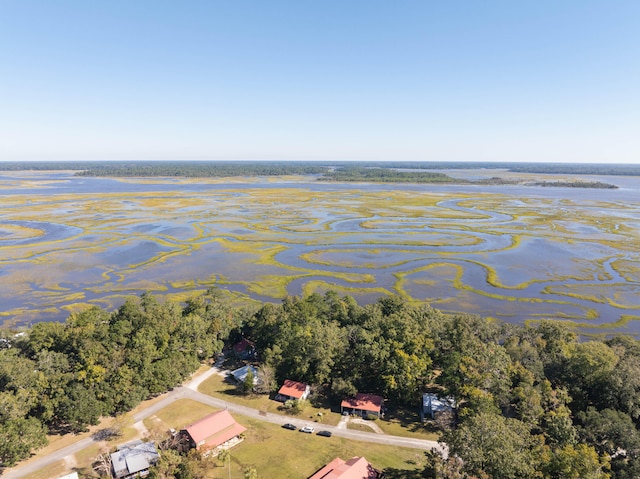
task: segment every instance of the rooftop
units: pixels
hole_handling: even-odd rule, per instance
[[[227,410],[222,410],[209,415],[186,427],[185,429],[197,447],[204,445],[211,447],[216,447],[241,434],[246,431],[246,428],[236,422]]]
[[[380,475],[378,471],[363,457],[353,457],[347,461],[337,458],[332,461],[314,474],[308,479],[377,479]]]
[[[287,379],[284,381],[283,386],[279,389],[278,394],[298,398],[298,399],[302,397],[306,391],[308,386],[306,384]]]
[[[377,395],[365,393],[359,393],[353,398],[349,398],[342,401],[341,407],[351,408],[360,410],[376,412],[380,412],[383,402],[383,398]]]
[[[158,452],[153,442],[142,442],[140,439],[129,443],[118,446],[118,451],[111,455],[113,471],[116,478],[123,477],[143,471],[147,469],[158,461],[160,457]]]
[[[249,370],[251,370],[253,375],[253,384],[256,385],[258,384],[258,369],[251,365],[246,365],[231,372],[231,373],[237,382],[241,383],[245,381]]]

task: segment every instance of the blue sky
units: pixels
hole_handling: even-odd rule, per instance
[[[494,161],[556,161],[640,164],[640,0],[379,1],[127,0],[0,0],[0,160],[216,159]]]

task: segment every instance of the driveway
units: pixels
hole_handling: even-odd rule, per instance
[[[212,367],[204,373],[193,378],[166,394],[158,401],[132,415],[134,424],[154,414],[175,401],[187,398],[220,409],[227,409],[233,413],[280,425],[291,423],[300,428],[307,425],[318,426],[313,422],[272,413],[268,413],[209,396],[197,391],[198,386],[212,375],[222,373],[218,368]],[[379,434],[347,429],[339,426],[322,425],[322,429],[331,431],[334,435],[353,440],[426,450],[437,450],[447,454],[446,447],[436,441]],[[87,437],[61,449],[42,457],[35,457],[13,468],[4,470],[1,479],[18,479],[33,473],[76,453],[88,447],[99,440],[92,437]]]

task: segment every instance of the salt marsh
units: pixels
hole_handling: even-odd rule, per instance
[[[16,325],[48,320],[62,321],[71,313],[93,304],[115,309],[126,296],[148,291],[180,300],[215,286],[232,291],[241,298],[276,302],[286,295],[335,290],[367,303],[384,294],[398,294],[413,302],[426,302],[445,311],[462,311],[519,323],[549,318],[576,324],[586,333],[619,330],[640,334],[640,179],[624,177],[605,180],[622,186],[616,190],[594,190],[513,186],[397,185],[319,183],[303,177],[282,182],[257,179],[127,180],[75,177],[67,172],[0,176],[0,235],[1,321]]]

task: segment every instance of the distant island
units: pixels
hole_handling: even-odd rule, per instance
[[[640,165],[615,165],[523,163],[470,162],[350,162],[278,161],[59,161],[15,162],[0,162],[0,171],[74,171],[76,176],[95,177],[169,177],[204,178],[279,176],[316,176],[317,181],[396,183],[464,184],[594,188],[616,189],[616,185],[598,181],[568,180],[556,181],[536,181],[497,177],[474,180],[453,177],[435,170],[502,170],[509,173],[522,173],[550,175],[595,175],[640,176]]]
[[[610,189],[614,189],[619,188],[615,185],[611,184],[597,181],[593,182],[575,181],[568,182],[566,181],[560,181],[554,182],[543,181],[539,182],[535,182],[527,184],[530,186],[555,187],[564,187],[587,188],[595,188]]]
[[[400,171],[392,168],[356,167],[348,166],[334,169],[317,179],[321,181],[352,182],[399,183],[419,183],[442,184],[514,185],[529,186],[585,188],[608,189],[618,189],[617,185],[596,181],[582,181],[578,180],[568,181],[532,181],[495,177],[476,180],[468,180],[460,178],[454,178],[443,173],[419,171]]]

